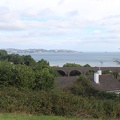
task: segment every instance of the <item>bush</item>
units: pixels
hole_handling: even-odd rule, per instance
[[[37,90],[49,90],[53,88],[54,86],[54,75],[49,72],[51,71],[47,68],[45,68],[40,71],[35,71],[35,85],[34,89]]]
[[[81,67],[81,65],[79,64],[71,63],[67,63],[62,66],[64,67]]]
[[[35,91],[24,88],[18,89],[14,87],[3,87],[5,88],[0,88],[0,111],[4,113],[23,113],[37,115],[48,115],[67,116],[83,117],[101,118],[111,119],[114,118],[120,118],[120,105],[119,100],[108,100],[106,99],[100,100],[94,97],[85,97],[72,94],[69,91],[65,90],[53,89],[53,90],[48,92],[44,91]]]
[[[30,66],[28,66],[20,64],[14,64],[7,61],[0,61],[0,87],[9,87],[11,86],[19,88],[27,88],[37,90],[49,90],[53,88],[54,86],[54,77],[57,75],[51,67],[47,65],[48,66],[44,66],[42,69],[38,69],[35,65],[36,69],[34,69]]]

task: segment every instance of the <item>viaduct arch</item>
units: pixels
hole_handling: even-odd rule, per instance
[[[120,73],[120,67],[100,67],[102,68],[96,67],[53,67],[53,69],[57,71],[63,76],[73,76],[77,75],[84,74],[89,71],[91,71],[95,72],[100,69],[103,71],[109,71],[116,72]]]

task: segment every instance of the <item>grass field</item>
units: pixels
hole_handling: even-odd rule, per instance
[[[93,119],[89,119],[75,118],[67,118],[63,117],[51,116],[33,116],[21,115],[7,114],[1,114],[0,116],[0,120],[95,120]]]

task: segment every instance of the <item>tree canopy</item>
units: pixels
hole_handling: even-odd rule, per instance
[[[72,63],[67,63],[62,66],[64,67],[81,67],[81,65],[80,64]]]
[[[3,87],[7,87],[11,86],[19,88],[27,88],[37,90],[45,90],[52,89],[54,86],[54,77],[57,75],[55,71],[49,66],[49,62],[45,61],[47,60],[42,59],[37,62],[29,55],[22,55],[22,56],[18,54],[6,54],[8,53],[4,50],[0,50],[0,86]]]
[[[92,67],[88,64],[86,64],[82,66],[82,65],[74,63],[67,63],[62,66],[64,67]]]

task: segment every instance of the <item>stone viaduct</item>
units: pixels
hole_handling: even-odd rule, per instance
[[[94,72],[98,72],[96,71],[100,69],[104,72],[105,71],[117,72],[120,73],[120,67],[100,67],[102,68],[96,67],[53,67],[54,69],[55,70],[59,72],[62,76],[72,76],[72,72],[73,73],[77,72],[79,74],[83,74],[90,71]]]

